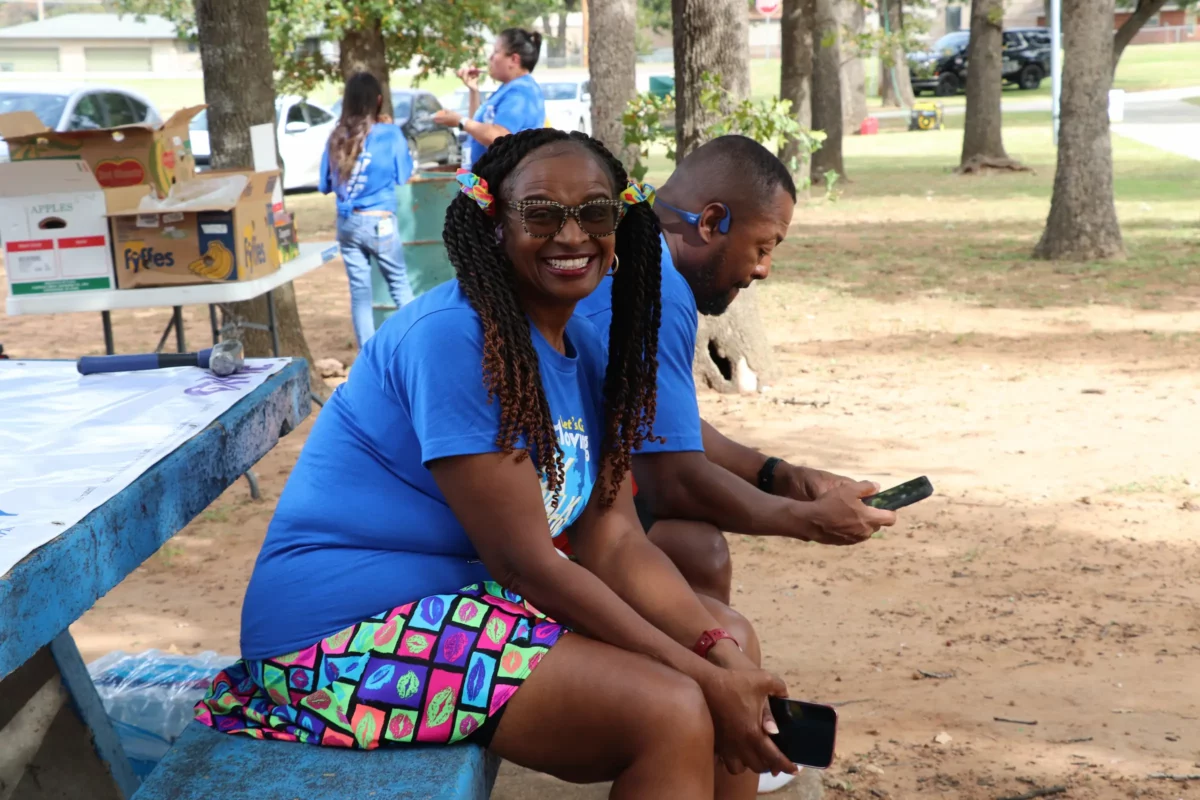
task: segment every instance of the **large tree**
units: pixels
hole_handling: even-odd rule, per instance
[[[253,165],[249,127],[260,124],[275,124],[275,91],[267,28],[269,0],[195,0],[195,15],[197,35],[202,65],[213,167],[219,169],[246,169]],[[311,367],[313,359],[302,328],[292,283],[288,283],[273,291],[281,354],[306,359]],[[264,325],[268,320],[267,298],[263,297],[231,305],[235,321]],[[271,339],[265,331],[243,328],[238,333],[248,355],[266,356],[272,353]],[[314,372],[312,383],[315,391],[324,392],[324,386]]]
[[[1034,257],[1049,259],[1091,260],[1118,257],[1125,253],[1114,203],[1112,151],[1107,106],[1107,93],[1111,86],[1113,43],[1112,29],[1114,0],[1063,0],[1063,29],[1064,59],[1058,157],[1051,206],[1044,232],[1034,251]]]
[[[718,76],[722,86],[732,98],[743,98],[749,95],[748,23],[746,3],[742,0],[672,0],[675,75],[677,156],[681,158],[704,141],[706,131],[715,119],[701,104],[702,76],[706,71]]]
[[[676,83],[677,157],[681,158],[704,142],[714,119],[701,107],[700,94],[703,73],[710,72],[718,75],[731,101],[749,97],[749,59],[747,6],[744,0],[672,0]],[[720,391],[754,391],[773,367],[772,354],[758,310],[755,289],[744,291],[722,316],[701,316],[697,339],[694,368],[698,381]]]
[[[843,130],[857,131],[868,114],[866,94],[863,52],[858,47],[847,47],[841,52],[840,82],[843,110]],[[866,18],[865,8],[862,0],[837,0],[835,11],[838,16],[841,34],[848,40],[855,40],[864,34]]]
[[[636,94],[636,47],[637,9],[636,0],[587,0],[589,7],[589,69],[591,85],[591,119],[593,135],[631,167],[636,159],[636,151],[629,151],[624,142],[623,115],[626,107]]]
[[[1002,55],[1004,0],[972,0],[967,76],[965,129],[959,171],[963,173],[973,173],[988,169],[1021,169],[1020,165],[1008,157],[1002,142]]]
[[[780,99],[791,101],[793,113],[803,128],[811,128],[811,109],[810,98],[813,55],[812,28],[811,21],[815,14],[815,0],[783,0],[781,24],[781,62]],[[798,164],[802,152],[799,142],[793,139],[787,141],[779,154],[784,163],[790,163],[795,158]]]
[[[880,67],[879,87],[883,107],[910,107],[916,101],[912,87],[905,46],[907,21],[902,0],[878,0],[879,25],[884,35],[879,61]]]
[[[812,39],[813,43],[812,92],[812,127],[825,133],[826,137],[820,149],[812,156],[811,176],[814,183],[821,183],[828,171],[845,177],[842,150],[843,124],[843,110],[840,73],[841,65],[840,31],[835,4],[837,0],[815,0]]]

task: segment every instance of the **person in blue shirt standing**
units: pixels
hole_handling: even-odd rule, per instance
[[[376,259],[396,306],[401,308],[413,300],[413,293],[407,275],[402,245],[397,228],[395,187],[407,183],[413,172],[413,164],[406,140],[400,128],[381,116],[383,93],[381,83],[371,73],[359,72],[346,82],[341,119],[331,135],[322,158],[319,182],[320,192],[336,194],[337,235],[350,286],[352,320],[358,347],[362,348],[375,332],[370,262],[371,256]]]
[[[521,131],[545,126],[546,114],[542,90],[531,74],[538,62],[542,40],[541,33],[511,27],[501,32],[495,42],[488,60],[488,75],[502,85],[485,102],[481,102],[478,82],[481,70],[472,66],[460,69],[458,75],[470,92],[468,119],[453,110],[443,109],[435,114],[434,121],[439,124],[457,127],[471,136],[469,153],[464,155],[463,167],[468,168],[483,155],[498,137]]]

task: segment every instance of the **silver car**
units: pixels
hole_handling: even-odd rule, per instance
[[[86,83],[73,84],[22,80],[18,83],[0,82],[0,114],[21,111],[32,111],[47,128],[60,132],[101,129],[137,124],[159,125],[162,121],[161,116],[149,99],[137,92],[117,87]],[[8,146],[0,138],[0,163],[10,160]]]

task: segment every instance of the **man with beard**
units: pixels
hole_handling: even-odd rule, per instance
[[[730,603],[732,568],[728,546],[722,532],[777,536],[834,545],[855,545],[896,520],[894,513],[865,506],[859,499],[879,491],[879,487],[806,466],[792,465],[727,438],[700,418],[692,369],[699,314],[720,315],[744,288],[769,276],[773,251],[787,236],[797,194],[789,171],[772,153],[750,138],[732,135],[716,138],[687,155],[659,191],[653,206],[662,228],[662,316],[659,339],[655,435],[663,441],[647,441],[634,459],[635,503],[649,538],[669,556],[696,592]],[[592,319],[606,338],[612,317],[610,276],[577,306],[577,312]]]

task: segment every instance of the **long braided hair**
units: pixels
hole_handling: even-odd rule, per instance
[[[556,438],[553,418],[544,392],[528,319],[518,300],[514,267],[496,235],[497,217],[489,216],[470,198],[459,193],[448,207],[443,233],[444,244],[462,290],[480,318],[484,332],[483,377],[490,401],[500,402],[500,426],[495,443],[505,454],[513,452],[523,438],[526,451],[557,503],[564,479],[563,457]],[[613,279],[609,355],[604,390],[606,420],[602,451],[602,476],[607,466],[607,485],[600,486],[602,504],[611,505],[631,464],[632,453],[649,437],[655,413],[658,333],[661,317],[661,248],[657,218],[646,202],[628,207],[615,234],[619,268]],[[611,175],[616,192],[625,188],[628,178],[623,165],[601,143],[583,134],[540,128],[497,138],[472,171],[486,181],[501,211],[505,202],[504,182],[518,164],[533,151],[554,142],[573,141],[597,158]]]

